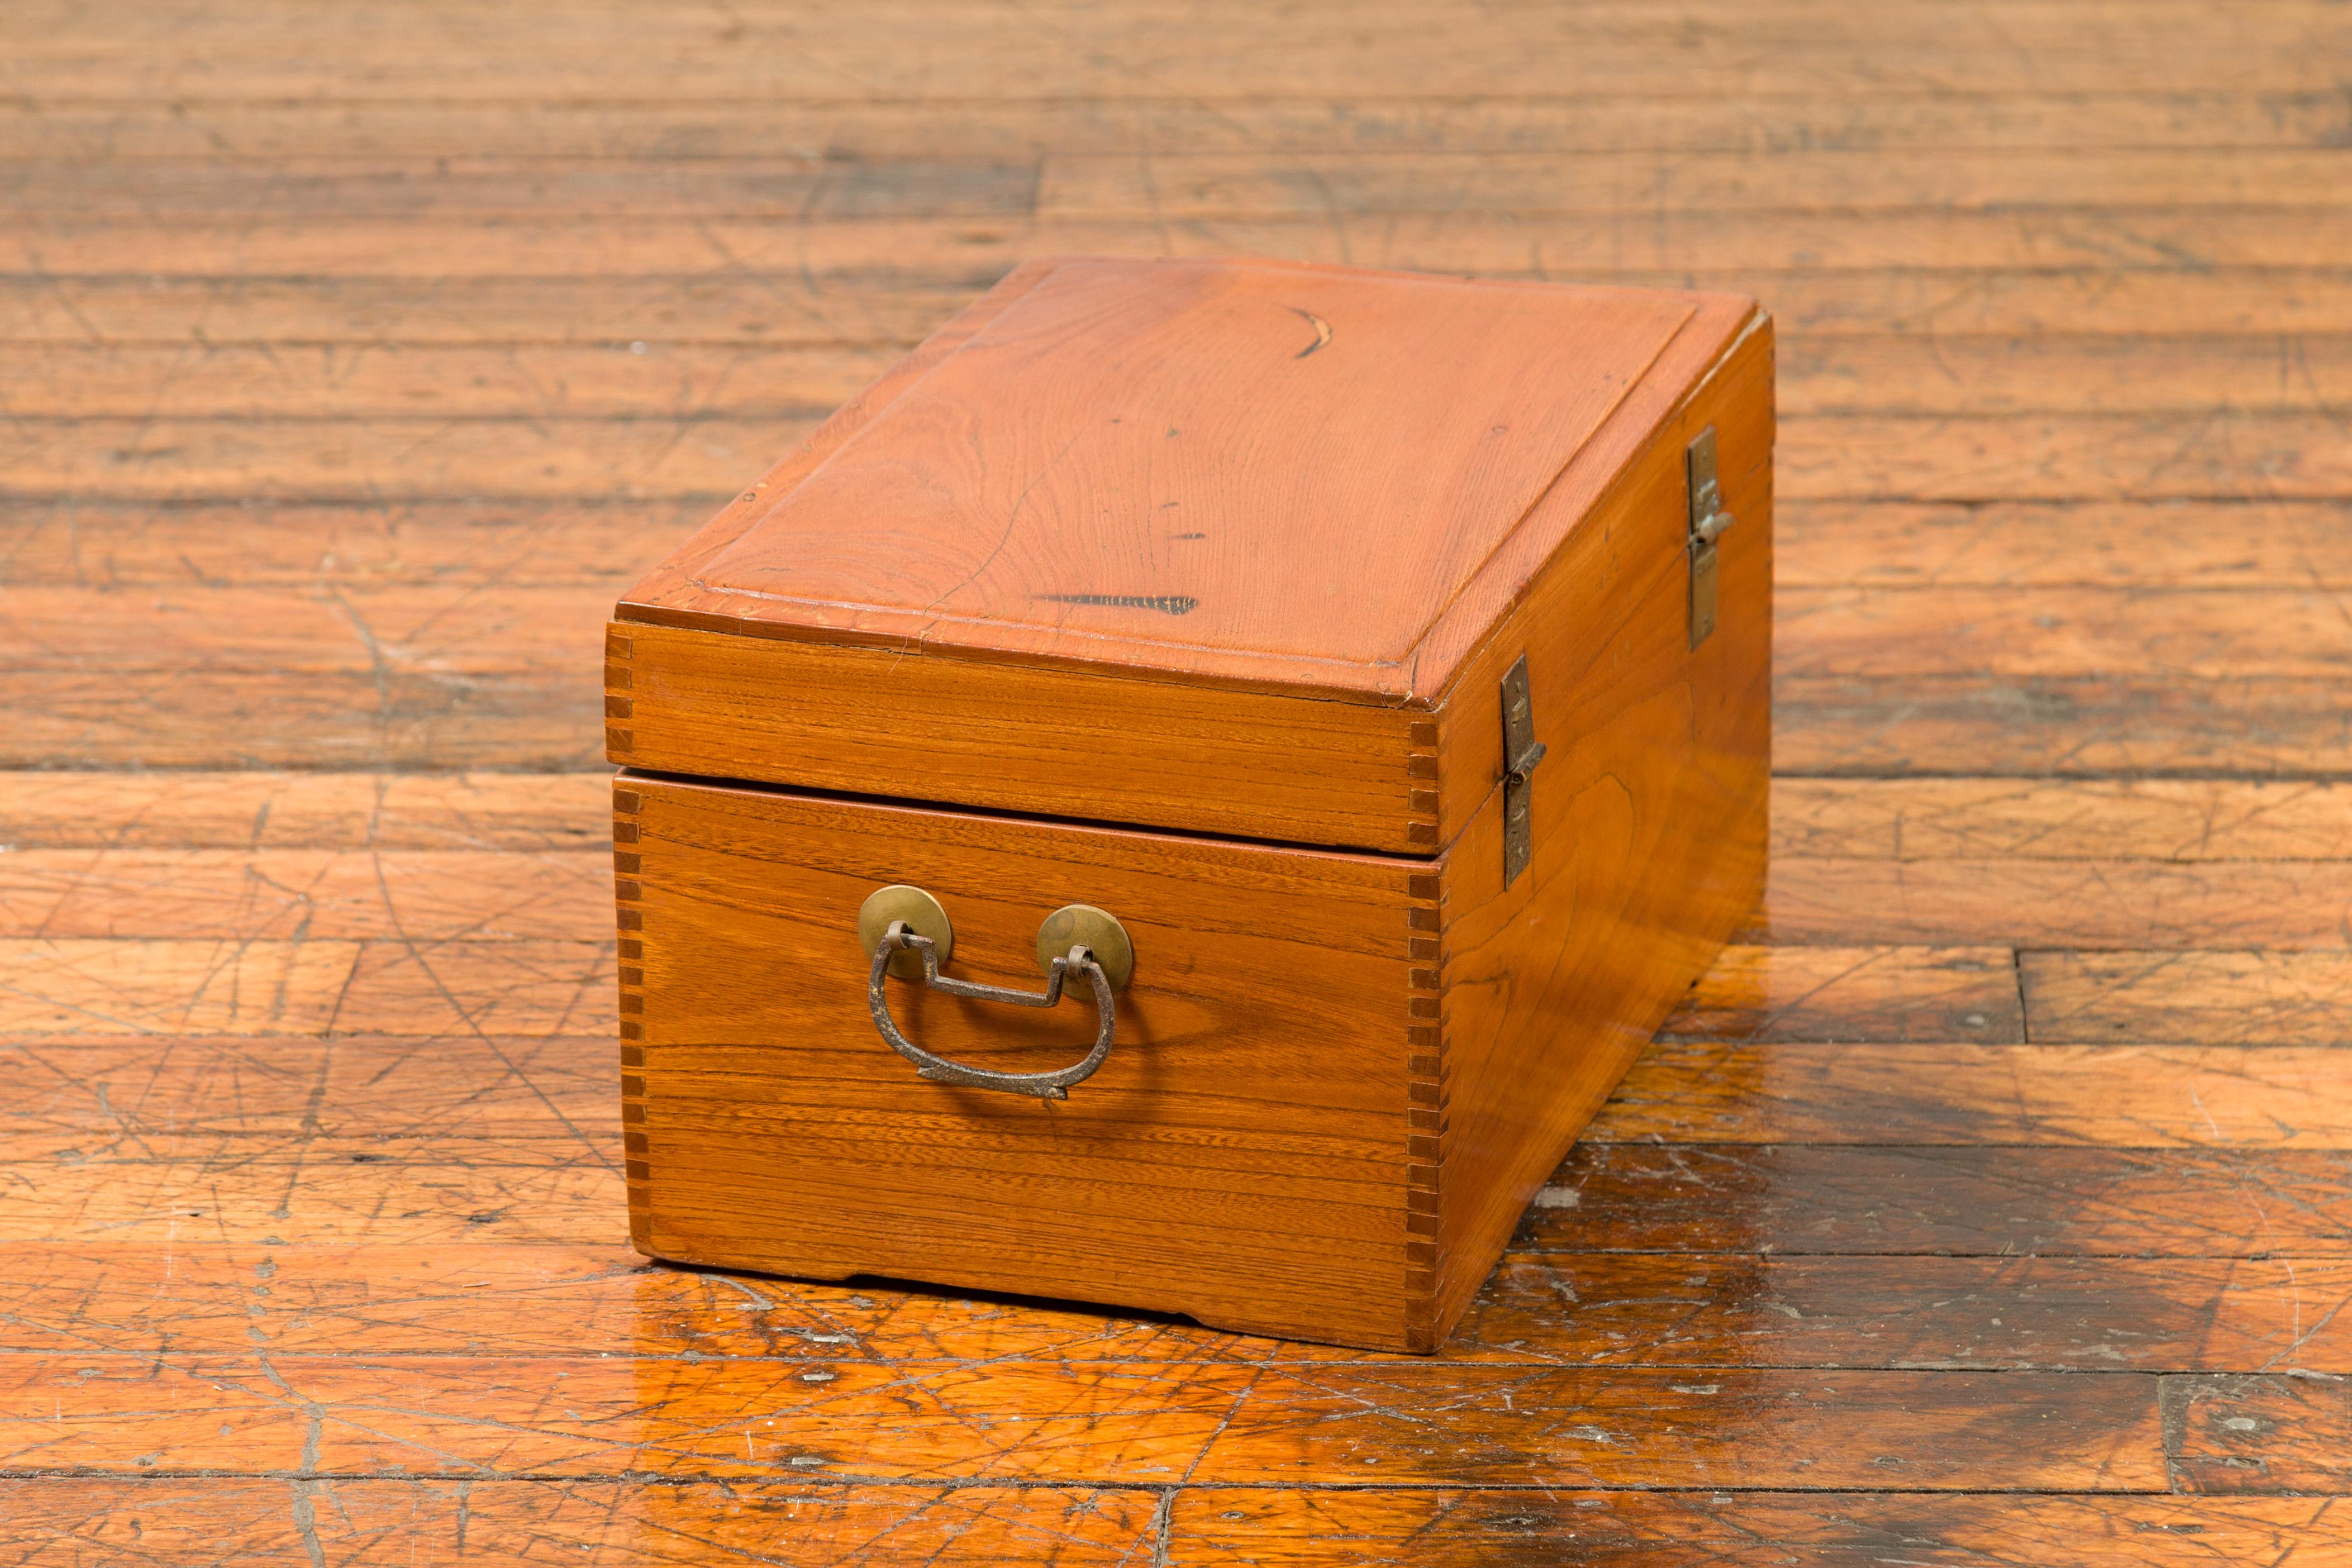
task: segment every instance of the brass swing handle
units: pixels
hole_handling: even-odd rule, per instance
[[[893,921],[876,951],[869,976],[869,1009],[884,1041],[918,1068],[919,1076],[931,1081],[1055,1100],[1066,1099],[1068,1088],[1090,1077],[1102,1066],[1114,1042],[1116,1020],[1113,991],[1108,976],[1085,946],[1074,946],[1066,956],[1054,957],[1046,988],[1040,994],[949,978],[940,973],[936,944],[912,932],[903,921]],[[896,1024],[889,1010],[886,984],[892,958],[902,949],[919,954],[923,966],[922,982],[930,988],[961,998],[1050,1009],[1060,1001],[1067,974],[1084,973],[1091,982],[1099,1016],[1099,1030],[1092,1051],[1077,1063],[1056,1071],[1030,1073],[1008,1073],[966,1065],[933,1054],[910,1041]]]
[[[1124,987],[1134,967],[1133,947],[1122,925],[1107,912],[1087,905],[1066,905],[1046,917],[1039,931],[1036,956],[1048,978],[1045,991],[1036,993],[946,977],[940,971],[955,946],[952,925],[940,902],[920,889],[901,884],[880,889],[867,898],[859,914],[859,941],[870,955],[868,1007],[883,1041],[915,1066],[924,1080],[1055,1100],[1100,1069],[1115,1040],[1114,994]],[[929,1052],[908,1039],[890,1014],[885,981],[893,973],[951,996],[1036,1008],[1055,1007],[1073,976],[1083,976],[1091,985],[1100,1019],[1093,1051],[1072,1066],[1048,1072],[1008,1073],[966,1065]]]

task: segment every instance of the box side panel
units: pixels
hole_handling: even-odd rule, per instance
[[[1505,887],[1503,800],[1496,789],[1443,859],[1442,956],[1437,1329],[1441,1337],[1479,1288],[1527,1203],[1666,1015],[1760,896],[1764,872],[1769,741],[1771,382],[1769,337],[1750,338],[1645,454],[1605,530],[1587,530],[1566,552],[1479,665],[1491,667],[1497,685],[1465,686],[1454,700],[1499,707],[1499,676],[1525,649],[1538,737],[1550,748],[1532,777],[1532,856],[1525,872]],[[1738,520],[1721,541],[1717,627],[1698,650],[1690,649],[1684,449],[1707,424],[1717,427],[1726,504]]]
[[[1434,922],[1434,873],[1406,862],[829,800],[624,775],[616,789],[624,959],[625,1077],[633,1235],[641,1249],[678,1261],[826,1278],[869,1274],[1188,1313],[1223,1328],[1404,1349],[1414,1301],[1425,1319],[1434,1277],[1406,1226],[1408,968],[1416,890],[1424,939]],[[856,920],[867,894],[898,882],[930,891],[955,923],[950,977],[1041,990],[1035,946],[1043,916],[1068,902],[1109,909],[1132,935],[1137,962],[1107,1064],[1059,1103],[924,1081],[877,1035]],[[1076,999],[1048,1010],[957,998],[894,978],[884,988],[899,1026],[928,1051],[1003,1071],[1067,1066],[1093,1043],[1093,1010]]]
[[[1436,846],[1436,727],[1426,715],[1377,706],[853,646],[779,641],[616,621],[608,631],[607,745],[614,762],[638,768],[1244,837],[1429,855]]]
[[[1606,629],[1612,592],[1610,580],[1628,499],[1656,452],[1658,435],[1708,381],[1758,351],[1769,362],[1770,324],[1750,299],[1705,295],[1705,304],[1631,392],[1607,432],[1580,454],[1459,594],[1438,612],[1415,652],[1416,685],[1439,714],[1448,747],[1465,750],[1473,764],[1465,771],[1441,773],[1440,843],[1451,843],[1480,807],[1496,774],[1491,763],[1499,745],[1495,705],[1482,700],[1456,706],[1453,693],[1485,690],[1507,666],[1522,639],[1508,639],[1513,651],[1504,657],[1497,628],[1525,621],[1539,601],[1560,634],[1591,636]],[[1760,412],[1769,430],[1772,411],[1768,398]]]
[[[1653,423],[1622,453],[1614,479],[1598,492],[1563,485],[1546,499],[1510,549],[1547,538],[1561,540],[1522,597],[1506,608],[1491,595],[1483,602],[1496,613],[1478,625],[1477,636],[1443,658],[1457,673],[1437,695],[1439,844],[1454,842],[1499,782],[1503,745],[1496,686],[1518,654],[1541,642],[1556,679],[1584,679],[1623,619],[1634,575],[1656,565],[1659,551],[1677,551],[1686,533],[1684,445],[1672,432],[1698,429],[1687,417],[1695,402],[1720,411],[1723,482],[1729,493],[1738,463],[1749,457],[1769,465],[1775,418],[1770,389],[1773,336],[1769,320],[1750,309],[1738,316],[1714,310],[1694,323],[1695,343],[1721,333],[1716,359],[1694,362],[1677,353],[1673,382],[1664,369],[1646,392]],[[1476,604],[1466,599],[1450,606],[1430,634],[1432,667],[1440,661],[1440,644],[1464,643]],[[1717,391],[1726,381],[1750,381],[1763,377],[1763,394],[1724,401]],[[1570,524],[1544,514],[1586,504],[1591,509]]]

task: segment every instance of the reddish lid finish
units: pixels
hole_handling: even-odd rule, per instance
[[[1429,701],[1665,413],[1755,314],[1751,301],[1726,297],[1416,276],[1270,262],[1065,258],[1028,264],[845,413],[623,600],[620,618],[793,640],[919,646],[926,654],[1087,664],[1387,703]]]

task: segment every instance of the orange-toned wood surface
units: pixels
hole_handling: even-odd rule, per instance
[[[1327,698],[1433,707],[1496,621],[1754,312],[1749,300],[1652,290],[1580,288],[1271,261],[1071,256],[1026,263],[954,322],[870,393],[623,600],[621,616],[795,639],[872,643],[911,656],[1044,657],[1103,676],[1135,672],[1296,688]]]
[[[1153,1563],[2344,1562],[2352,1277],[2352,695],[2343,609],[2352,562],[2349,16],[2324,0],[1467,6],[965,9],[946,5],[337,8],[28,0],[0,12],[0,1536],[7,1561]],[[598,649],[614,597],[820,418],[1025,256],[1081,252],[1280,257],[1754,294],[1779,325],[1775,788],[1765,899],[1528,1210],[1444,1356],[1416,1363],[1034,1302],[650,1269],[626,1245]]]
[[[614,790],[623,1116],[633,1241],[664,1261],[839,1280],[864,1273],[1179,1312],[1213,1326],[1378,1350],[1435,1350],[1487,1277],[1527,1202],[1762,891],[1769,765],[1771,330],[1744,300],[1608,290],[1493,290],[1444,279],[1223,261],[1201,269],[1097,258],[1027,264],[918,350],[625,597],[605,643],[607,739],[625,769]],[[1520,566],[1534,571],[1424,706],[1391,726],[1391,774],[1430,786],[1416,834],[1456,823],[1433,857],[1371,856],[1041,817],[1121,817],[1157,799],[1168,827],[1266,831],[1263,797],[1286,789],[1298,839],[1346,837],[1354,800],[1280,757],[1192,768],[1258,707],[1366,708],[1298,694],[1313,665],[1276,650],[1348,647],[1325,605],[1287,629],[1275,613],[1335,548],[1326,479],[1235,477],[1209,452],[1165,451],[1139,476],[1116,408],[1151,407],[1151,444],[1202,423],[1290,466],[1316,422],[1384,417],[1332,404],[1405,374],[1395,355],[1489,322],[1480,380],[1564,374],[1573,358],[1498,377],[1526,356],[1514,316],[1537,315],[1590,357],[1628,317],[1647,331],[1631,360],[1598,360],[1565,428],[1593,434],[1520,517],[1480,463],[1365,533],[1359,548],[1425,586],[1449,563],[1462,589],[1434,619],[1370,603],[1374,635],[1410,638],[1413,668]],[[967,976],[1034,990],[1033,923],[1073,901],[1115,910],[1142,950],[1114,1054],[1067,1108],[918,1082],[874,1040],[855,931],[865,895],[890,883],[920,886],[967,923],[952,959]],[[1100,632],[1013,618],[1026,570],[1055,568],[1039,531],[1070,536],[1069,557],[1118,559],[1142,478],[1235,517],[1269,558],[1257,583],[1129,561],[1131,587],[1224,586],[1215,622],[1275,693],[1221,687],[1118,606]],[[988,592],[1006,615],[942,620],[944,647],[831,648],[890,619],[837,615],[840,578],[901,560],[918,585],[940,554],[998,559],[996,537],[1026,538]],[[914,992],[895,1004],[930,1051],[1004,1071],[1049,1071],[1079,1051],[1066,1013],[1026,1014]],[[1217,401],[1263,397],[1274,298],[1314,299],[1362,340],[1356,368],[1269,416]],[[1701,430],[1724,456],[1718,501],[1740,520],[1719,555],[1704,643],[1693,648],[1688,453]],[[1524,869],[1506,879],[1501,708],[1507,666],[1552,754],[1531,797]],[[1099,511],[1064,490],[975,530],[969,496],[1044,486],[1027,465],[1055,450],[1097,476]],[[919,538],[855,528],[835,493],[902,487],[912,472],[931,501],[869,499]],[[713,774],[900,791],[922,806],[709,780]],[[977,662],[1031,632],[1052,632],[1059,666]],[[1112,396],[1063,361],[1133,353]],[[1185,698],[1192,723],[1114,694],[1130,685]],[[1433,475],[1462,465],[1460,427],[1432,430]],[[739,559],[759,561],[760,599],[715,589]],[[774,739],[810,710],[845,744]],[[1467,422],[1482,443],[1510,432],[1507,402]],[[1093,319],[1106,310],[1143,319],[1142,348]],[[761,700],[714,704],[719,666]],[[968,384],[982,373],[997,397],[1037,405],[1006,415]],[[845,659],[868,665],[855,694],[837,687]],[[873,767],[878,739],[907,766]],[[1408,393],[1399,432],[1425,421]]]
[[[835,1280],[870,1273],[1182,1312],[1206,1322],[1399,1350],[1427,1347],[1429,1280],[1407,1228],[1408,1073],[1414,926],[1438,927],[1444,864],[666,780],[628,772],[614,786],[622,996],[620,1079],[633,1239],[656,1258]],[[1118,1043],[1098,1071],[1063,1103],[922,1082],[876,1038],[857,934],[860,904],[879,885],[904,883],[935,894],[955,922],[955,971],[982,983],[1037,991],[1036,928],[1052,909],[1084,899],[1116,912],[1141,956],[1118,1002]],[[1007,1072],[1047,1071],[1083,1058],[1095,1035],[1092,1005],[1022,1011],[893,986],[890,1006],[908,1037],[936,1054]]]
[[[927,339],[627,590],[615,608],[605,682],[609,758],[629,767],[1171,829],[1427,856],[1454,841],[1491,797],[1501,755],[1499,676],[1521,651],[1537,686],[1588,681],[1631,592],[1652,593],[1653,555],[1685,538],[1686,452],[1700,429],[1717,429],[1724,499],[1750,519],[1724,547],[1727,613],[1769,591],[1771,323],[1751,300],[1731,296],[1503,283],[1265,260],[1042,257],[1019,267]],[[1699,661],[1746,697],[1763,647]],[[1689,619],[1663,593],[1650,613]]]

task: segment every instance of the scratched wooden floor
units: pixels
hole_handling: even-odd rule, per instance
[[[0,32],[0,1563],[2220,1563],[2352,1562],[2352,9],[2323,0],[1881,0],[1123,5],[471,3],[9,0]],[[1431,1362],[1302,1348],[1072,1309],[693,1275],[641,1266],[623,1239],[597,626],[616,589],[878,368],[1023,256],[1072,249],[1274,256],[1755,291],[1781,327],[1779,775],[1769,901],[1539,1198],[1450,1353]]]

